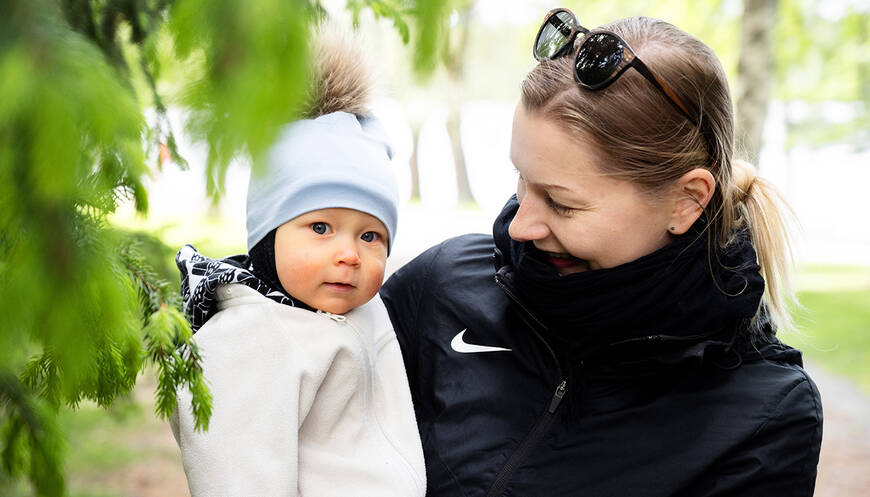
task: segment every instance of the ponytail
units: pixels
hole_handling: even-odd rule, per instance
[[[749,231],[766,284],[763,300],[771,319],[778,330],[791,330],[795,328],[789,309],[799,306],[791,283],[790,271],[793,265],[792,228],[796,221],[795,213],[788,204],[779,190],[769,181],[756,175],[756,167],[742,160],[732,160],[730,199],[735,207],[736,215],[733,226],[745,226]]]

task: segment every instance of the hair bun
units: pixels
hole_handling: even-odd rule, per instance
[[[740,159],[736,159],[732,161],[732,175],[734,188],[733,193],[737,202],[743,202],[750,193],[750,191],[755,182],[757,176],[757,172],[755,166],[748,162]]]

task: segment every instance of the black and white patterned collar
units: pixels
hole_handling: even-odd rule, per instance
[[[217,311],[217,302],[216,293],[219,286],[236,283],[245,285],[252,288],[266,297],[279,303],[295,307],[308,308],[281,291],[273,288],[255,274],[249,258],[246,254],[232,256],[217,260],[203,256],[192,245],[187,244],[178,251],[175,260],[181,274],[181,292],[184,313],[191,325],[192,330],[195,334]]]

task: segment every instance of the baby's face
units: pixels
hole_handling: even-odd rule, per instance
[[[282,285],[289,294],[313,308],[337,314],[343,314],[367,302],[378,292],[383,280],[387,255],[388,233],[383,223],[373,216],[356,210],[341,208],[330,208],[312,211],[301,215],[280,226],[276,231],[275,244],[275,259],[277,274]]]

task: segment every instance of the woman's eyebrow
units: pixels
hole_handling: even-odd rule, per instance
[[[539,183],[532,181],[531,183],[540,188],[552,191],[552,190],[565,192],[570,193],[577,193],[572,189],[562,185],[546,183]],[[515,173],[522,175],[522,174],[513,162],[512,160],[511,163]]]
[[[530,181],[531,184],[538,188],[549,191],[554,191],[570,193],[577,193],[572,189],[562,185],[546,183],[539,183],[532,181]]]
[[[594,205],[586,196],[574,189],[560,185],[552,184],[541,184],[536,186],[544,190],[550,195],[559,194],[559,202],[564,203],[575,208],[586,209],[590,208]]]
[[[560,185],[543,183],[545,184],[538,184],[537,186],[541,187],[548,190],[554,190],[563,191],[571,193],[575,193],[573,192],[575,191],[570,188]]]

